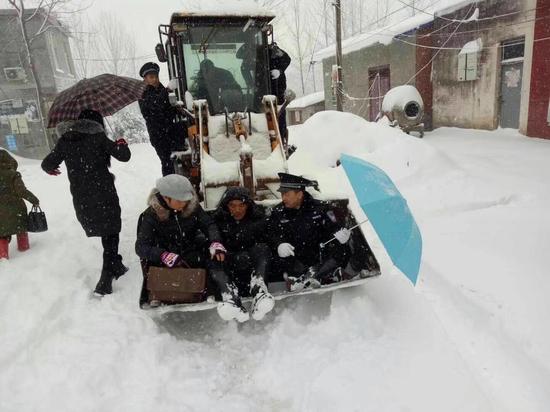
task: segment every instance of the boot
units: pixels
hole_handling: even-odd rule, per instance
[[[250,292],[253,299],[251,309],[251,315],[254,320],[262,320],[265,316],[268,313],[272,310],[275,304],[275,300],[268,290],[263,278],[261,276],[257,276],[253,273],[250,284]]]
[[[0,259],[9,259],[9,239],[4,238],[0,238]]]
[[[114,276],[114,279],[117,280],[127,272],[128,272],[129,268],[125,266],[122,262],[122,257],[121,255],[117,255],[113,260],[111,269]]]
[[[16,235],[17,239],[17,246],[18,250],[22,252],[27,250],[30,249],[29,237],[27,232],[23,232]]]
[[[320,281],[316,278],[317,270],[316,266],[310,266],[305,273],[298,277],[287,276],[286,279],[287,290],[291,292],[296,292],[300,291],[304,289],[311,288],[316,289],[321,287]]]
[[[235,319],[241,323],[249,320],[249,314],[243,306],[240,298],[237,291],[236,287],[230,285],[227,292],[222,292],[222,302],[218,304],[217,309],[218,315],[224,320],[229,321]]]
[[[109,270],[103,269],[101,273],[101,276],[95,288],[94,292],[96,295],[103,296],[107,294],[112,294],[112,287],[113,275]]]

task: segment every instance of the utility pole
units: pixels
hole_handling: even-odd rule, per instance
[[[336,31],[336,77],[334,87],[335,85],[336,103],[336,111],[343,111],[343,99],[342,64],[342,45],[341,10],[341,0],[335,0],[334,7],[335,5]]]

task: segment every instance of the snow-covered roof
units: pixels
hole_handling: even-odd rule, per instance
[[[254,0],[234,0],[230,2],[221,2],[218,0],[187,0],[183,2],[183,7],[181,12],[174,13],[174,15],[185,16],[231,16],[254,17],[267,17],[274,18],[275,14],[268,9],[259,5]]]
[[[321,102],[325,100],[324,91],[318,92],[303,96],[294,100],[288,105],[288,109],[293,109],[304,108]]]
[[[423,12],[418,11],[416,15],[405,19],[399,22],[394,22],[380,28],[348,38],[342,42],[342,53],[347,54],[359,50],[377,43],[387,45],[391,43],[396,36],[413,30],[431,22],[435,19],[434,15],[441,15],[450,13],[473,2],[473,0],[446,0],[448,1],[439,2],[434,6],[428,8]],[[320,50],[314,54],[313,61],[319,61],[334,56],[336,51],[335,45],[332,45]]]

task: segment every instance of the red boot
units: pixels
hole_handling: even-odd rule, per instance
[[[30,249],[29,239],[28,234],[27,232],[25,232],[17,234],[17,246],[19,251],[25,251],[29,249]]]
[[[4,238],[0,238],[0,259],[9,259],[9,253],[8,255],[9,247],[9,239]]]

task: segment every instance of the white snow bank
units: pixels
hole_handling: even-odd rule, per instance
[[[403,85],[392,88],[388,91],[384,97],[382,105],[382,112],[390,112],[396,107],[404,108],[406,104],[412,101],[419,102],[423,107],[423,101],[421,96],[415,86],[409,85]]]
[[[304,173],[314,174],[318,171],[323,172],[328,168],[336,166],[336,162],[344,153],[365,158],[370,161],[383,163],[385,167],[394,178],[411,174],[421,163],[435,154],[434,150],[417,138],[407,135],[400,130],[383,124],[370,122],[353,114],[334,111],[324,111],[315,114],[299,127],[292,127],[290,133],[291,143],[296,145],[298,149],[288,161],[292,169]]]

